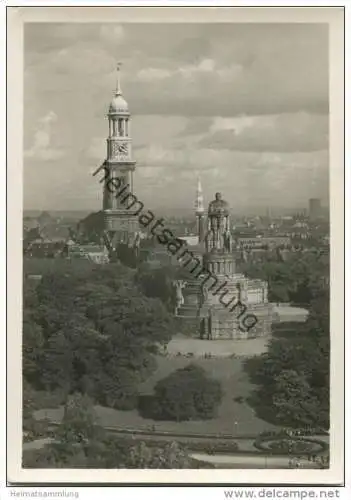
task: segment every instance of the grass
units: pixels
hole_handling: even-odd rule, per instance
[[[183,367],[190,363],[196,364],[204,368],[210,376],[221,381],[225,395],[219,408],[217,417],[211,420],[182,422],[156,421],[141,417],[137,410],[123,411],[97,406],[96,409],[100,424],[107,427],[115,427],[131,429],[151,430],[153,425],[157,431],[184,433],[215,434],[228,434],[240,436],[249,435],[253,436],[268,430],[274,430],[274,426],[258,418],[252,408],[245,402],[255,388],[249,380],[243,369],[243,362],[237,358],[188,359],[183,357],[165,357],[159,356],[157,360],[158,367],[151,377],[140,386],[140,391],[142,395],[152,394],[153,388],[157,381],[165,377],[175,370]],[[62,412],[55,410],[42,410],[36,414],[40,418],[47,417],[60,420]]]
[[[171,341],[166,348],[170,356],[176,356],[180,354],[185,355],[191,354],[194,357],[203,357],[209,354],[214,357],[249,357],[260,354],[266,351],[268,338],[270,337],[259,337],[254,339],[232,340],[203,340],[196,338],[188,338],[181,335],[176,335]]]

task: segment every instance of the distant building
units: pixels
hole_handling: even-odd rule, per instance
[[[23,252],[27,257],[36,258],[53,258],[59,255],[62,251],[65,243],[61,240],[49,239],[41,237],[38,237],[34,239],[29,241],[24,240],[23,245]]]
[[[311,198],[309,201],[309,216],[310,220],[314,221],[318,219],[322,214],[322,210],[321,201],[319,198]]]
[[[28,233],[29,231],[38,230],[39,226],[37,219],[30,217],[24,217],[23,220],[23,229],[24,233]]]
[[[281,236],[263,237],[258,236],[254,237],[237,237],[237,245],[240,249],[245,248],[249,249],[252,248],[277,247],[280,246],[289,246],[291,243],[291,238],[286,236]]]
[[[109,262],[109,254],[107,249],[105,245],[89,244],[78,244],[70,240],[66,245],[63,254],[66,258],[71,259],[85,259],[90,261],[96,264],[105,264]]]
[[[23,252],[27,257],[35,258],[56,257],[63,249],[69,235],[69,228],[54,222],[49,223],[43,226],[36,222],[36,224],[28,224],[28,220],[24,220],[23,243]],[[43,219],[48,220],[46,213],[43,213]]]
[[[185,242],[188,246],[193,246],[198,245],[199,241],[199,236],[195,235],[191,235],[187,236],[181,236],[178,238]]]

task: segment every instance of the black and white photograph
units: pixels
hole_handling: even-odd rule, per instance
[[[283,483],[343,476],[343,344],[344,340],[343,263],[343,82],[343,47],[331,51],[332,43],[343,38],[343,9],[333,8],[310,11],[274,14],[275,8],[254,13],[238,9],[219,12],[219,20],[205,9],[175,8],[175,19],[155,6],[150,14],[139,8],[71,9],[46,8],[45,15],[25,21],[30,8],[22,7],[12,17],[23,16],[20,81],[12,87],[20,89],[17,115],[13,114],[10,127],[8,227],[18,248],[8,262],[18,275],[10,292],[16,333],[8,326],[9,356],[16,351],[18,372],[17,427],[21,431],[17,469],[40,482],[40,473],[63,480],[78,473],[81,482],[93,480],[95,470],[105,470],[111,481],[123,482],[123,470],[129,482],[152,477],[216,482],[218,478],[230,477],[247,483],[268,478],[273,470]],[[19,161],[11,163],[11,148],[15,151]]]

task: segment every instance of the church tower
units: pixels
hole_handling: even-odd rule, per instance
[[[199,242],[200,243],[204,242],[205,231],[204,227],[205,219],[205,213],[203,195],[201,183],[200,179],[199,177],[196,194],[195,208],[195,212],[197,220],[197,231]]]
[[[122,94],[120,78],[120,63],[117,66],[117,84],[115,92],[109,107],[107,116],[108,120],[107,155],[103,166],[105,171],[104,181],[103,206],[105,235],[110,250],[115,250],[118,244],[123,243],[129,243],[135,236],[138,230],[138,223],[137,218],[128,208],[127,197],[133,195],[133,174],[136,162],[132,159],[131,118],[128,105]]]

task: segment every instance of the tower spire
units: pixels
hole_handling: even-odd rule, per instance
[[[121,95],[122,95],[122,92],[120,80],[120,73],[122,64],[123,63],[119,62],[117,64],[117,79],[116,92],[116,96]]]
[[[196,193],[196,197],[195,206],[196,214],[203,214],[204,212],[204,205],[202,187],[200,177],[198,177],[197,189]]]
[[[204,229],[204,223],[205,219],[204,214],[204,212],[205,214],[202,188],[200,178],[198,177],[195,206],[195,211],[197,222],[197,228],[199,243],[203,243],[205,234]]]

